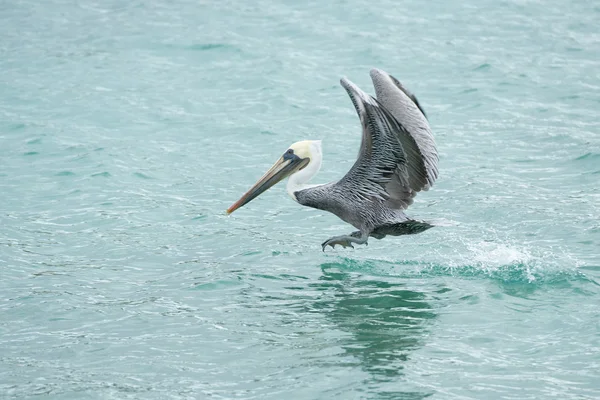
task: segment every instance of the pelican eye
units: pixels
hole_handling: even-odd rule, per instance
[[[293,149],[289,149],[284,153],[283,158],[287,160],[294,159],[292,158],[297,157],[294,155],[294,151]]]

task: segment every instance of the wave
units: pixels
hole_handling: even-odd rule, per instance
[[[360,259],[345,257],[337,257],[341,262],[325,263],[322,267],[335,267],[348,271],[353,271],[381,275],[390,275],[407,278],[448,276],[469,279],[490,279],[507,283],[522,283],[544,285],[550,285],[577,281],[581,282],[586,281],[600,286],[593,278],[580,271],[581,263],[564,249],[556,248],[545,249],[531,246],[511,244],[500,242],[480,241],[482,242],[465,243],[464,248],[451,255],[445,255],[445,261],[440,261],[441,253],[435,256],[436,260],[396,260],[388,258],[375,259],[371,258]]]

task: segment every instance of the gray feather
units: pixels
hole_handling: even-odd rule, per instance
[[[381,70],[373,69],[371,75],[377,98],[380,104],[387,109],[392,116],[401,124],[404,129],[399,136],[406,154],[411,180],[411,188],[417,191],[429,189],[438,177],[438,155],[436,145],[428,122],[422,109],[415,96],[411,93],[394,77]]]
[[[371,74],[375,87],[378,99],[368,95],[347,79],[342,79],[341,84],[347,92],[358,114],[362,128],[362,140],[357,160],[345,176],[338,182],[304,189],[295,193],[297,200],[304,205],[332,212],[343,220],[363,231],[373,232],[380,226],[395,226],[409,219],[402,211],[412,204],[417,192],[429,189],[437,177],[437,167],[438,155],[428,123],[422,110],[415,97],[400,85],[394,78],[379,70],[373,70]],[[390,234],[382,228],[380,234]]]

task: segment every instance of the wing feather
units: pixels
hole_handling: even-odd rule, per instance
[[[378,101],[398,122],[404,129],[398,137],[402,144],[407,160],[410,186],[414,191],[428,190],[438,177],[438,155],[436,145],[428,122],[423,109],[414,95],[410,92],[394,77],[381,70],[373,69],[370,73]]]
[[[385,200],[389,207],[397,209],[405,209],[410,205],[426,178],[422,173],[411,176],[408,164],[409,157],[416,158],[414,143],[405,150],[402,143],[401,137],[406,137],[410,141],[411,137],[402,125],[375,99],[361,90],[347,79],[342,79],[341,84],[346,90],[354,105],[361,122],[363,134],[358,159],[350,170],[336,185],[345,191],[369,200]]]

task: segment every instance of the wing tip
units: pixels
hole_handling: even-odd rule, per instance
[[[384,76],[388,76],[390,75],[386,72],[380,69],[376,68],[372,68],[370,71],[370,76],[372,80],[373,80],[382,75]]]
[[[364,104],[364,103],[376,106],[378,105],[374,98],[363,91],[355,84],[346,77],[342,77],[340,80],[341,85],[346,91],[351,98],[359,101]]]

